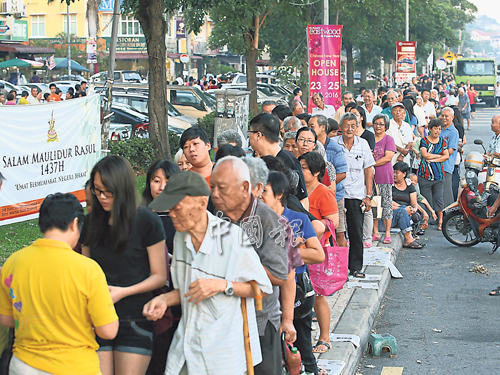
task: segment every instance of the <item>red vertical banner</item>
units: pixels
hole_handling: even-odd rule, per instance
[[[342,25],[308,25],[307,29],[308,45],[309,77],[309,87],[308,112],[311,113],[314,106],[312,99],[316,93],[320,93],[323,97],[325,105],[332,105],[337,109],[341,106],[340,91],[341,62],[340,58],[341,54]]]
[[[395,74],[396,82],[399,86],[400,85],[406,82],[411,82],[412,78],[416,76],[416,55],[417,41],[396,41],[396,70]]]

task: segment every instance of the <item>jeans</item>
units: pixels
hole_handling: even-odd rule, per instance
[[[401,234],[404,234],[412,230],[412,226],[411,219],[405,208],[407,206],[401,206],[394,210],[393,214],[392,227],[401,229]]]
[[[312,312],[302,319],[294,318],[293,323],[297,333],[297,338],[294,344],[298,349],[301,354],[301,359],[304,366],[306,372],[311,373],[318,374],[318,369],[316,360],[314,355],[312,351],[311,334],[312,316]]]
[[[363,229],[364,215],[360,206],[363,200],[357,199],[345,199],[346,217],[347,231],[349,239],[349,270],[352,272],[361,270],[363,266]]]

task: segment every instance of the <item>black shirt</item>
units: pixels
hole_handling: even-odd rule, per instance
[[[411,201],[410,194],[412,193],[416,193],[416,190],[414,186],[410,183],[406,188],[404,191],[398,189],[393,184],[392,189],[392,200],[400,205],[407,206],[411,206]]]
[[[375,139],[374,134],[369,131],[365,129],[361,136],[359,137],[365,139],[368,143],[371,150],[373,153],[375,146]]]
[[[140,283],[149,277],[151,273],[147,248],[165,239],[165,234],[162,223],[157,214],[145,207],[139,206],[137,209],[132,230],[130,232],[126,248],[119,251],[112,251],[109,241],[109,236],[104,236],[105,240],[97,246],[90,247],[90,257],[96,261],[101,267],[105,273],[108,284],[114,286],[126,287]],[[144,304],[154,297],[152,292],[148,292],[127,297],[119,301],[115,305],[116,311],[120,319],[127,318],[143,318],[142,312]],[[88,228],[88,218],[84,224],[82,231],[82,238],[85,239],[85,235]],[[103,228],[105,233],[109,231],[110,227]],[[85,247],[87,242],[83,242]]]
[[[304,178],[301,165],[297,158],[290,152],[286,150],[281,149],[276,156],[276,157],[281,159],[287,166],[289,168],[297,172],[299,176],[299,180],[295,195],[300,201],[308,197]]]

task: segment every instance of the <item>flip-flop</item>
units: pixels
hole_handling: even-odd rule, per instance
[[[372,240],[373,242],[378,241],[380,241],[381,237],[380,235],[378,236],[372,235]]]
[[[372,244],[368,242],[363,242],[363,247],[366,248],[371,248],[372,246]]]
[[[421,249],[423,247],[422,244],[421,244],[416,241],[414,241],[407,245],[403,245],[403,248],[414,249]]]
[[[388,244],[392,243],[392,241],[391,237],[385,237],[383,241],[383,244]]]
[[[490,292],[489,295],[492,296],[500,296],[500,286]]]
[[[355,278],[365,278],[366,275],[360,270],[357,270],[352,272],[352,276]]]
[[[317,353],[319,354],[324,353],[330,350],[331,348],[331,344],[320,340],[318,340],[316,344],[312,349],[313,353]],[[322,351],[318,350],[318,347],[322,345],[324,346],[328,349]]]

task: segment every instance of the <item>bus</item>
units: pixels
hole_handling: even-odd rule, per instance
[[[457,58],[456,65],[455,80],[456,84],[465,83],[469,82],[479,94],[479,99],[492,107],[495,107],[494,96],[494,88],[496,85],[497,74],[496,73],[496,63],[494,59],[490,58]]]

